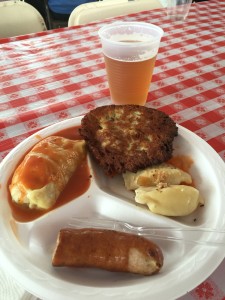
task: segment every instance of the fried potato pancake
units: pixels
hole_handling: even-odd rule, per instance
[[[155,109],[137,105],[109,105],[96,108],[87,113],[83,118],[81,122],[80,134],[87,144],[88,149],[97,162],[103,169],[105,173],[110,176],[123,173],[127,171],[134,172],[147,167],[159,164],[166,161],[171,158],[173,150],[173,141],[178,132],[178,128],[173,120],[163,112]]]

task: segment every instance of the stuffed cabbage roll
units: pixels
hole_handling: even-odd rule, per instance
[[[61,192],[62,192],[72,175],[85,158],[86,156],[85,140],[72,140],[57,136],[50,136],[37,143],[34,147],[25,157],[21,164],[17,168],[14,173],[9,188],[11,195],[13,201],[21,205],[26,205],[32,209],[48,209],[54,205]]]

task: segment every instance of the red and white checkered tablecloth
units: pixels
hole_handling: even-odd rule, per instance
[[[108,85],[97,31],[103,24],[113,21],[111,20],[78,27],[63,28],[36,34],[0,40],[0,161],[9,153],[11,149],[27,137],[42,128],[62,120],[84,114],[94,107],[111,103],[109,95]],[[141,21],[153,23],[162,27],[165,33],[162,39],[148,98],[147,106],[162,110],[168,114],[179,124],[194,132],[209,143],[225,161],[225,1],[209,0],[209,1],[193,4],[186,22],[172,21],[168,20],[164,8],[115,18],[112,20],[135,21]],[[192,291],[179,299],[186,300],[200,299],[225,300],[225,259],[217,270],[204,282]]]

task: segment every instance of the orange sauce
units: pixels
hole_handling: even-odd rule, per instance
[[[31,156],[27,161],[25,157],[25,161],[22,166],[22,168],[18,167],[19,176],[22,182],[26,183],[26,187],[30,189],[39,189],[46,185],[48,182],[48,174],[49,174],[48,170],[51,168],[52,172],[54,171],[54,167],[51,165],[46,165],[46,161],[44,158],[36,156]],[[29,175],[32,174],[32,176]]]
[[[66,129],[60,131],[54,134],[55,136],[59,136],[73,140],[80,140],[82,139],[79,133],[79,130],[80,126],[76,126],[74,127],[73,127]]]
[[[193,163],[193,161],[191,157],[183,155],[178,155],[173,157],[167,162],[169,163],[175,167],[179,168],[184,171],[188,173]]]
[[[9,190],[8,191],[8,200],[14,219],[20,222],[26,222],[31,221],[67,203],[78,197],[87,191],[90,185],[90,172],[86,158],[83,163],[79,166],[70,179],[64,190],[60,195],[55,204],[51,209],[47,210],[43,210],[31,209],[26,206],[19,205],[12,200]],[[78,126],[63,130],[54,134],[55,135],[76,140],[81,139],[79,132],[79,127]],[[10,177],[8,184],[9,185],[11,181]]]
[[[189,173],[190,169],[194,162],[192,158],[188,156],[184,155],[178,155],[173,157],[169,160],[167,162],[175,167],[176,167],[184,171],[185,172]],[[195,187],[194,181],[192,181],[191,186]],[[184,183],[187,185],[189,184]]]

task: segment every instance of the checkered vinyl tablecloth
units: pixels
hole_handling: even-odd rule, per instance
[[[84,26],[59,29],[32,35],[0,40],[0,161],[9,153],[11,149],[27,137],[42,128],[62,120],[84,114],[92,108],[105,104],[110,104],[109,91],[97,31],[104,24],[113,20],[111,20]],[[160,48],[148,97],[147,106],[162,110],[167,113],[179,124],[194,132],[209,143],[225,161],[225,1],[210,0],[192,5],[188,18],[185,22],[174,22],[167,19],[164,9],[149,11],[116,18],[114,20],[133,21],[141,21],[153,23],[162,27],[165,33],[162,39]],[[194,299],[225,299],[225,260],[219,268],[202,284],[182,298],[183,300]]]

